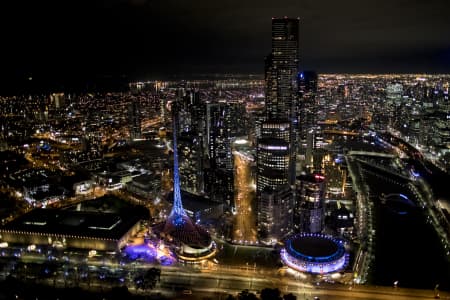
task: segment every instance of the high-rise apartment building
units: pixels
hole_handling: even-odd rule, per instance
[[[238,102],[223,102],[206,103],[206,138],[208,147],[208,151],[210,171],[210,176],[208,176],[210,182],[211,192],[218,201],[220,197],[228,204],[233,206],[232,201],[234,193],[233,160],[232,149],[232,141],[241,136],[247,136],[246,126],[247,127],[246,119],[243,117],[245,114],[245,104]]]

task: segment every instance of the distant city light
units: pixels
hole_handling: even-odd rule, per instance
[[[286,150],[289,148],[286,146],[262,146],[261,148],[268,150]]]
[[[239,139],[235,141],[235,143],[241,145],[249,143],[248,142],[248,140],[243,139]]]
[[[316,180],[324,180],[325,178],[325,176],[319,174],[315,174],[314,177]]]

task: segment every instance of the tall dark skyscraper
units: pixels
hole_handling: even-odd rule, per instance
[[[297,92],[297,79],[299,59],[299,19],[294,19],[286,18],[272,18],[272,52],[266,59],[266,80],[267,84],[266,91],[266,113],[267,119],[293,119],[295,111]]]
[[[300,135],[301,139],[305,139],[307,131],[313,127],[314,127],[317,121],[316,118],[316,108],[315,99],[317,92],[318,76],[316,72],[310,71],[304,71],[298,75],[298,79],[299,117],[299,127]]]
[[[305,158],[298,162],[303,162],[303,170],[312,167],[312,161],[313,151],[315,147],[317,116],[316,99],[318,80],[318,74],[312,71],[303,71],[298,76],[298,115],[299,125],[298,130],[298,153]]]
[[[266,63],[267,84],[266,89],[266,121],[270,123],[275,122],[286,121],[290,124],[289,131],[289,148],[290,156],[288,181],[290,185],[294,185],[295,179],[295,164],[298,130],[298,111],[297,113],[298,91],[297,78],[299,70],[299,18],[272,18],[272,51]],[[282,132],[269,137],[276,138],[280,138],[285,134]]]
[[[299,20],[291,18],[272,18],[272,51],[265,61],[266,101],[265,119],[261,125],[257,148],[257,162],[258,166],[257,183],[258,227],[260,238],[268,242],[273,243],[282,238],[292,229],[292,187],[295,181],[295,161],[298,130],[297,105],[298,90],[297,81],[299,54]]]
[[[137,101],[133,100],[128,106],[128,119],[130,135],[130,140],[132,141],[136,139],[140,139],[141,137],[141,124],[140,107],[140,103]]]

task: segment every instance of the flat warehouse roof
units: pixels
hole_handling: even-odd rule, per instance
[[[141,219],[139,214],[131,214],[121,215],[113,213],[103,213],[54,209],[36,209],[28,213],[17,218],[4,226],[0,227],[0,230],[19,231],[33,233],[53,234],[79,236],[94,238],[119,239],[133,226]]]

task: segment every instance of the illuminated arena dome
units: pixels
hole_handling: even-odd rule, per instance
[[[302,233],[289,237],[285,243],[285,247],[281,251],[281,259],[285,265],[297,271],[315,274],[324,274],[339,271],[345,268],[348,263],[348,255],[346,252],[342,241],[338,240],[326,235],[318,234]]]

